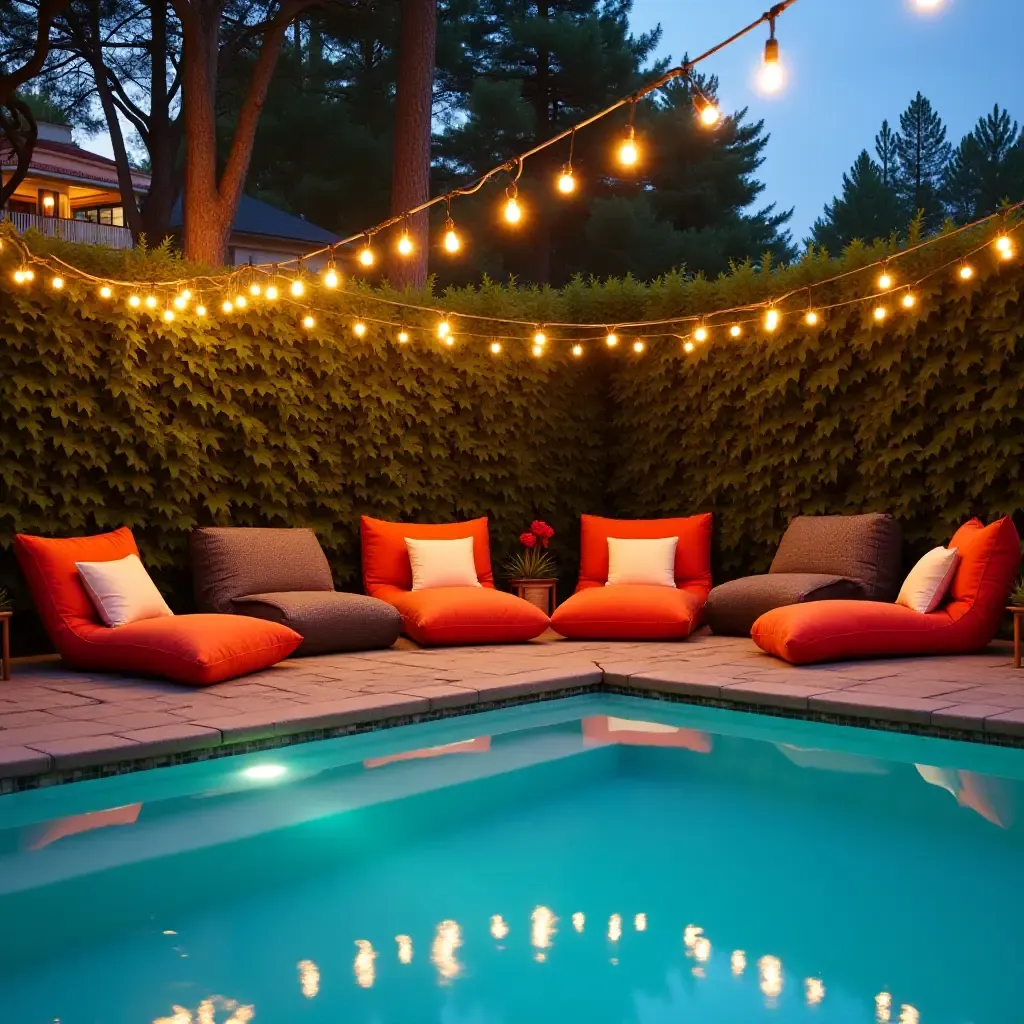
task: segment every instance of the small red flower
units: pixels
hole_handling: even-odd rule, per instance
[[[519,536],[520,541],[523,546],[528,548],[532,548],[536,545],[537,538],[532,532],[525,532]]]
[[[555,532],[552,527],[543,521],[537,520],[531,524],[531,531],[540,538],[549,540],[554,536]]]

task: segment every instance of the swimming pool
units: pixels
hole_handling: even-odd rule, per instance
[[[5,1024],[293,1024],[515,1024],[519,1022],[867,1022],[971,1024],[1019,1019],[1019,966],[1024,947],[1024,834],[1015,813],[1024,794],[1024,751],[619,697],[579,697],[0,798],[0,1020]]]

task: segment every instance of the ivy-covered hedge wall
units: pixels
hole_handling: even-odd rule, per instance
[[[865,301],[834,311],[813,332],[799,322],[803,295],[784,306],[783,326],[771,338],[749,323],[740,342],[729,341],[722,320],[692,356],[682,352],[682,337],[653,338],[642,356],[633,355],[628,332],[614,354],[597,338],[580,361],[568,353],[569,334],[549,326],[549,353],[535,360],[525,336],[492,356],[486,336],[510,328],[484,322],[449,351],[436,343],[434,313],[411,314],[412,342],[399,346],[396,329],[375,326],[361,340],[351,333],[353,317],[383,314],[359,285],[329,298],[317,293],[317,326],[300,328],[302,308],[286,301],[235,317],[161,319],[98,299],[95,288],[70,279],[58,294],[39,279],[28,289],[11,283],[16,255],[8,244],[0,255],[0,580],[23,610],[29,605],[9,548],[15,530],[67,536],[129,524],[173,607],[190,608],[186,534],[196,524],[313,525],[343,589],[359,587],[358,516],[440,520],[489,514],[496,561],[515,548],[518,534],[535,517],[553,524],[565,591],[576,581],[579,513],[676,514],[709,509],[716,513],[715,573],[718,580],[765,569],[789,518],[796,513],[890,509],[902,520],[910,557],[927,544],[943,542],[964,517],[1014,512],[1022,501],[1024,342],[1024,272],[1019,261],[999,265],[988,248],[971,257],[978,273],[966,284],[956,276],[957,259],[992,235],[990,230],[947,238],[897,262],[900,285],[932,273],[912,311],[901,310],[897,292],[887,302],[893,314],[879,327]],[[560,321],[618,322],[698,313],[767,299],[873,263],[889,250],[855,246],[838,261],[814,252],[792,268],[742,267],[714,282],[674,274],[646,286],[634,281],[574,282],[560,292],[484,282],[478,289],[404,297],[448,309],[550,324]],[[166,252],[117,254],[31,239],[32,248],[124,280],[155,282],[191,273]],[[873,271],[813,289],[815,306],[863,297],[872,291]],[[15,650],[34,645],[24,615]]]
[[[715,341],[686,361],[670,350],[653,351],[649,359],[615,373],[612,388],[615,429],[613,499],[621,513],[654,516],[692,507],[715,512],[717,580],[766,571],[788,521],[794,514],[890,511],[902,522],[907,564],[929,547],[946,542],[957,525],[974,514],[986,521],[1024,507],[1024,275],[1019,262],[999,264],[988,250],[971,260],[977,275],[967,283],[958,279],[956,263],[915,291],[919,301],[910,312],[901,307],[901,290],[884,299],[833,310],[817,330],[805,327],[797,305],[771,338],[761,327],[734,342],[720,329]],[[870,292],[872,279],[857,275],[813,295],[816,303],[837,303]],[[922,254],[893,272],[905,282],[947,263],[947,254]],[[876,304],[884,304],[891,313],[881,325],[872,316]]]

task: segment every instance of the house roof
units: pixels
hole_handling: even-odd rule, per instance
[[[88,151],[73,143],[40,137],[36,142],[30,162],[30,173],[39,176],[50,176],[62,180],[104,186],[118,191],[119,186],[115,161],[105,156]],[[7,143],[0,146],[0,167],[7,172],[17,167],[13,150]],[[132,177],[137,191],[146,192],[151,178],[142,172],[133,170]]]
[[[339,236],[300,217],[288,213],[252,197],[243,195],[239,203],[232,227],[233,232],[260,237],[285,239],[314,244],[329,244],[338,240]],[[180,230],[182,223],[181,199],[175,203],[171,214],[170,227],[174,230]]]

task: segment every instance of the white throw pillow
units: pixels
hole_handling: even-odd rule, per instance
[[[481,587],[477,574],[474,556],[474,539],[470,537],[461,538],[440,540],[405,538],[410,560],[413,580],[412,589],[417,590],[441,587],[468,586]]]
[[[923,556],[913,568],[902,585],[896,603],[905,606],[921,613],[930,613],[938,607],[946,596],[955,574],[959,561],[959,554],[956,548],[949,549],[941,546],[933,549]]]
[[[167,617],[173,614],[137,556],[132,554],[121,559],[97,562],[75,562],[86,589],[99,615],[107,626],[115,627],[150,618]]]
[[[647,539],[623,539],[608,537],[609,559],[608,585],[635,584],[676,587],[674,569],[678,537]]]

